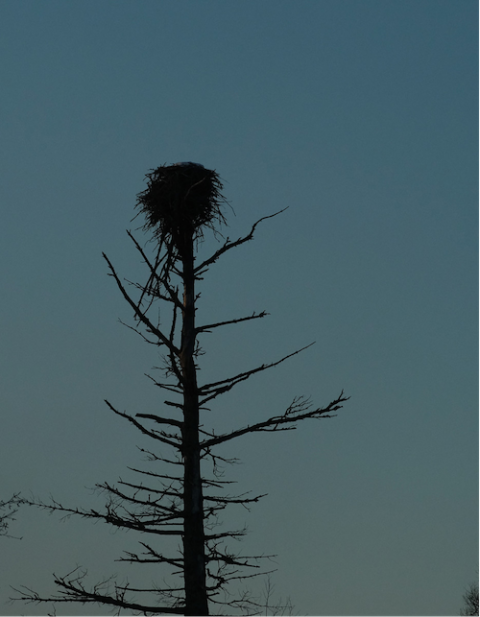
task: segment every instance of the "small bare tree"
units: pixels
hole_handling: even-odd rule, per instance
[[[479,615],[479,587],[477,582],[471,584],[463,596],[464,606],[461,611],[459,615],[470,616]]]
[[[165,350],[163,378],[152,378],[155,385],[171,396],[164,403],[171,413],[128,413],[105,401],[114,414],[126,420],[160,447],[160,451],[144,450],[151,460],[164,463],[166,470],[160,473],[134,468],[140,479],[133,481],[120,480],[115,486],[106,482],[96,485],[109,496],[103,511],[67,507],[57,502],[23,499],[24,504],[104,522],[115,527],[139,532],[138,553],[125,553],[121,560],[137,564],[153,563],[170,566],[182,582],[157,588],[134,588],[114,582],[87,588],[84,580],[85,572],[78,569],[68,575],[54,579],[59,591],[48,598],[25,587],[18,598],[25,601],[97,603],[149,614],[208,615],[210,604],[241,606],[250,599],[245,596],[235,600],[224,595],[229,583],[257,575],[259,556],[240,557],[228,548],[228,539],[242,537],[244,530],[215,532],[218,513],[231,504],[248,506],[263,496],[230,495],[219,492],[228,483],[218,475],[218,463],[227,461],[216,453],[216,446],[252,433],[292,430],[300,420],[331,417],[347,399],[342,393],[325,407],[315,408],[303,397],[296,398],[283,413],[221,434],[204,429],[200,417],[206,405],[256,374],[278,365],[303,350],[294,351],[278,360],[214,382],[198,384],[199,336],[220,327],[265,317],[265,312],[218,322],[198,325],[196,319],[198,296],[195,286],[221,256],[251,240],[259,223],[280,213],[258,219],[247,235],[234,241],[228,239],[209,257],[196,265],[196,247],[206,228],[215,231],[224,222],[222,185],[216,172],[192,162],[158,167],[147,175],[147,189],[138,195],[137,205],[146,220],[144,229],[153,235],[154,249],[150,255],[128,231],[148,270],[147,283],[130,284],[137,296],[128,289],[105,254],[109,272],[134,314],[136,330],[148,343]],[[166,330],[152,316],[152,306],[159,301],[171,307],[171,322]],[[181,543],[178,553],[166,554],[157,542],[166,537],[178,537]],[[213,465],[213,473],[209,477],[200,466],[208,458]],[[172,455],[163,454],[168,447]]]
[[[263,609],[261,614],[267,617],[270,615],[275,616],[286,616],[284,615],[292,616],[294,608],[289,596],[284,600],[281,599],[274,601],[273,596],[275,588],[274,584],[271,581],[270,575],[267,575],[264,581],[263,594],[262,609]]]

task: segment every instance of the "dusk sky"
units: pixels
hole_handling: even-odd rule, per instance
[[[269,372],[251,378],[218,401],[205,420],[220,430],[240,427],[283,412],[296,395],[308,395],[316,406],[326,405],[343,390],[350,399],[335,418],[300,423],[296,432],[245,436],[222,450],[242,462],[224,471],[240,491],[269,494],[249,511],[233,510],[227,519],[250,530],[239,551],[278,555],[271,564],[275,599],[290,597],[297,615],[459,615],[464,590],[478,576],[478,155],[478,3],[474,0],[94,0],[1,0],[0,5],[1,281],[1,501],[16,492],[48,499],[50,494],[65,505],[100,508],[105,501],[91,490],[96,482],[114,482],[144,461],[137,447],[149,446],[135,429],[110,412],[103,399],[128,412],[161,412],[164,397],[144,375],[160,364],[159,353],[118,322],[133,323],[132,314],[107,272],[104,251],[123,278],[145,282],[145,270],[125,230],[130,229],[144,243],[140,217],[133,221],[136,195],[145,188],[145,173],[160,165],[191,160],[219,172],[229,204],[223,235],[235,239],[248,233],[256,219],[289,208],[256,228],[255,240],[231,252],[211,268],[200,288],[198,321],[208,323],[268,311],[268,318],[226,328],[204,338],[201,379],[216,381],[279,358],[314,341],[315,345]],[[22,539],[0,538],[0,615],[42,615],[53,612],[52,605],[8,604],[11,588],[25,585],[48,595],[55,591],[52,574],[66,574],[80,564],[90,571],[90,584],[113,575],[155,581],[155,570],[143,570],[114,561],[136,544],[134,536],[76,519],[65,521],[31,509],[20,512],[9,533]],[[109,608],[59,604],[58,615],[109,615]],[[208,233],[199,250],[206,256],[219,248],[219,239]],[[168,322],[168,307],[160,307],[160,318]],[[260,594],[261,580],[251,587]]]

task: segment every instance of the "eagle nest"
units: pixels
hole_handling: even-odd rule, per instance
[[[217,173],[195,163],[179,163],[169,166],[160,166],[146,175],[148,185],[146,190],[138,194],[136,206],[146,217],[145,230],[152,230],[160,245],[166,247],[170,264],[183,256],[193,240],[203,238],[203,228],[215,229],[215,223],[226,223],[221,208],[226,201],[221,192],[223,186]]]

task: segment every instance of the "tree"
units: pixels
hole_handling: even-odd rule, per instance
[[[471,616],[475,615],[479,615],[479,588],[478,583],[472,583],[464,594],[463,599],[465,604],[463,609],[461,611],[460,615]]]
[[[273,616],[278,615],[282,616],[287,615],[292,616],[294,608],[290,598],[288,597],[283,601],[281,597],[278,601],[273,602],[272,600],[275,586],[273,584],[269,575],[268,574],[264,581],[262,609],[262,615],[268,616],[271,615]]]
[[[22,500],[24,504],[104,522],[115,527],[138,532],[140,549],[137,553],[125,553],[121,560],[137,564],[153,563],[171,567],[181,578],[181,583],[156,589],[134,588],[114,582],[110,587],[103,582],[88,590],[84,582],[85,571],[76,570],[65,577],[55,577],[57,595],[45,597],[27,588],[20,592],[20,600],[39,602],[93,602],[146,613],[209,615],[209,604],[239,606],[254,600],[244,595],[236,600],[222,596],[229,583],[258,575],[258,556],[240,557],[228,548],[228,539],[242,537],[244,530],[216,532],[215,522],[219,513],[231,504],[247,506],[264,496],[231,495],[218,493],[230,483],[219,476],[218,465],[228,461],[217,454],[216,446],[255,432],[276,432],[295,429],[297,421],[330,417],[347,399],[342,393],[324,408],[314,408],[306,397],[296,398],[282,414],[219,435],[202,427],[201,414],[208,404],[256,374],[278,365],[304,349],[299,349],[277,360],[214,382],[199,384],[197,380],[200,354],[199,336],[218,328],[265,317],[267,312],[201,325],[196,324],[197,293],[196,285],[221,256],[251,240],[258,225],[278,213],[258,219],[247,235],[234,241],[228,239],[208,258],[196,266],[196,245],[203,239],[205,228],[215,231],[224,223],[222,185],[216,172],[194,163],[183,163],[170,166],[161,166],[147,174],[147,188],[138,195],[137,206],[145,218],[144,230],[152,233],[153,251],[149,256],[131,232],[127,232],[149,271],[146,284],[129,284],[137,293],[136,299],[118,275],[109,258],[104,254],[110,274],[134,314],[135,330],[148,343],[164,350],[163,378],[150,377],[155,385],[171,395],[164,403],[170,414],[128,413],[105,401],[113,413],[129,422],[162,449],[161,453],[145,450],[150,460],[164,463],[167,472],[158,473],[141,469],[132,470],[142,479],[131,482],[120,479],[116,485],[105,482],[96,486],[108,495],[104,511],[67,507],[55,501]],[[167,330],[153,319],[151,309],[156,301],[171,306],[171,321]],[[181,540],[181,553],[166,555],[155,540],[173,536]],[[207,476],[200,466],[208,459],[212,464],[213,475]],[[168,447],[174,453],[167,457],[163,451]],[[143,601],[137,601],[133,594],[141,596]],[[144,485],[145,479],[154,484]]]

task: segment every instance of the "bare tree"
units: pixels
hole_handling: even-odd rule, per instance
[[[263,601],[261,602],[262,608],[262,615],[269,616],[269,615],[276,616],[286,616],[284,615],[292,616],[294,608],[289,596],[284,600],[280,598],[274,602],[273,597],[275,586],[272,582],[270,575],[267,575],[264,581],[263,594]]]
[[[460,615],[470,616],[479,615],[479,588],[478,583],[472,583],[464,594],[463,596],[464,604],[464,608],[461,610]]]
[[[210,257],[196,265],[196,248],[206,228],[216,231],[224,223],[222,185],[216,172],[194,163],[158,167],[147,175],[147,189],[138,195],[137,206],[146,219],[144,229],[153,235],[154,250],[148,254],[131,233],[127,232],[149,270],[146,284],[123,282],[108,257],[104,255],[111,276],[133,311],[136,330],[146,342],[165,351],[162,379],[151,377],[155,385],[170,395],[164,402],[170,414],[128,413],[105,401],[112,412],[130,423],[160,447],[160,451],[143,450],[152,461],[164,463],[165,470],[160,473],[133,468],[139,479],[132,481],[119,480],[116,485],[105,482],[96,486],[108,495],[103,511],[67,507],[57,502],[22,499],[25,504],[107,523],[115,527],[139,532],[139,548],[137,553],[125,552],[121,560],[136,564],[169,565],[181,582],[156,588],[136,588],[106,580],[88,589],[85,583],[85,572],[78,569],[65,576],[55,578],[57,593],[48,598],[24,586],[18,598],[25,601],[98,603],[150,614],[208,615],[210,606],[217,604],[224,615],[225,604],[232,608],[256,604],[247,594],[235,599],[225,594],[230,583],[258,575],[260,556],[241,557],[229,548],[228,541],[243,536],[245,530],[217,531],[216,523],[219,513],[231,504],[248,506],[264,496],[233,495],[221,493],[229,484],[218,472],[219,463],[229,462],[217,454],[216,446],[252,433],[292,430],[300,420],[332,417],[347,399],[342,393],[326,406],[316,408],[304,397],[297,398],[280,414],[218,435],[214,429],[206,431],[200,418],[207,405],[240,383],[298,354],[302,348],[280,359],[214,382],[198,384],[199,336],[218,328],[266,317],[266,312],[200,325],[196,324],[197,294],[196,286],[213,264],[227,252],[251,240],[259,223],[278,214],[263,217],[254,224],[248,234],[234,241],[227,238]],[[155,301],[170,305],[171,319],[167,329],[151,316]],[[170,554],[164,552],[157,542],[170,537],[178,538],[182,544],[178,552]],[[209,476],[200,466],[208,459],[214,472]]]

